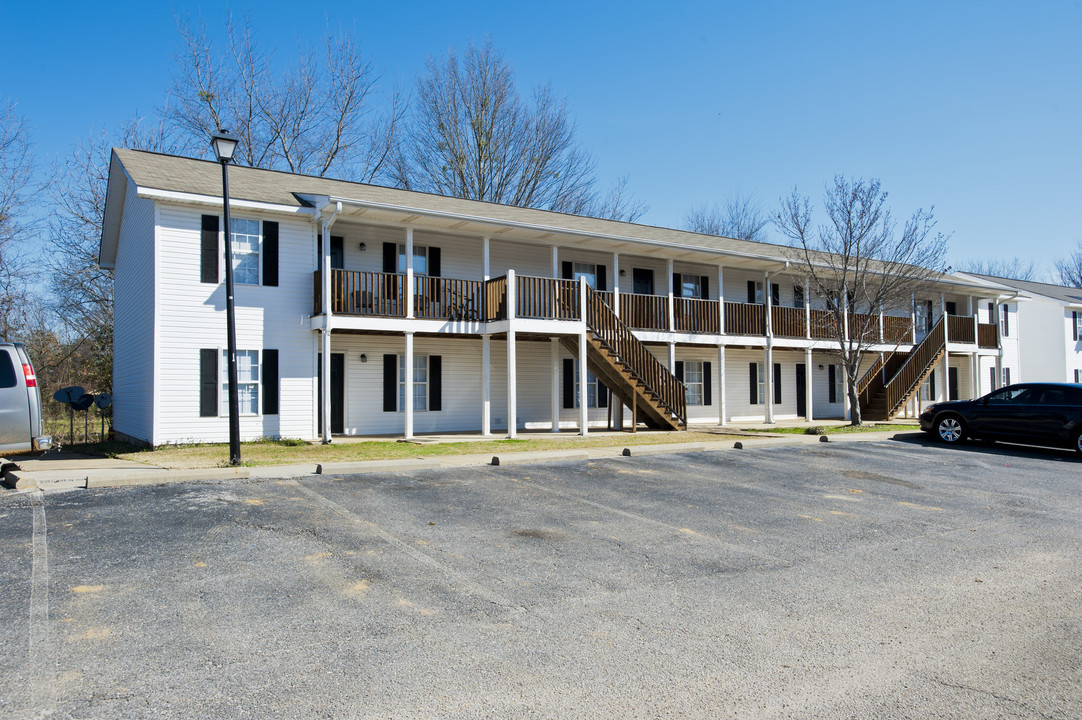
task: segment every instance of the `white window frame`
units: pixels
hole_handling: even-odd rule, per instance
[[[1003,376],[1003,380],[1002,387],[1005,387],[1011,384],[1010,373],[1010,367],[1002,367]]]
[[[680,297],[696,299],[705,299],[702,290],[702,282],[703,276],[692,274],[680,274],[681,283],[680,288]],[[691,292],[687,292],[690,288]]]
[[[695,361],[684,361],[684,383],[686,387],[686,405],[704,405],[705,393],[704,361],[693,360]],[[692,379],[693,374],[697,372],[698,376],[697,380]]]
[[[793,285],[793,308],[804,309],[807,307],[807,299],[805,298],[804,287],[800,285]]]
[[[597,290],[597,269],[598,265],[595,263],[590,263],[575,261],[572,264],[572,279],[577,282],[580,277],[585,277],[587,284],[593,289]]]
[[[755,304],[765,304],[765,298],[763,285],[763,281],[755,281]]]
[[[261,375],[260,350],[237,349],[237,358],[239,415],[250,417],[259,415],[261,411],[260,403],[261,399]],[[219,352],[220,361],[219,366],[220,387],[219,404],[219,417],[229,417],[229,388],[228,365],[228,350],[220,347]],[[248,367],[254,370],[254,380],[251,374],[247,377],[243,374],[241,357],[253,356],[253,361]],[[245,401],[246,388],[251,394],[250,404],[245,408]],[[249,411],[254,403],[255,411]]]
[[[230,225],[230,238],[233,263],[233,276],[234,284],[241,285],[257,286],[262,284],[262,265],[261,261],[262,239],[262,223],[258,220],[240,217],[242,218],[231,218]],[[244,281],[238,278],[238,267],[245,258],[254,256],[256,273],[255,282]],[[240,251],[232,238],[240,235],[249,238],[254,238],[254,250]],[[249,223],[254,223],[256,232],[252,234]],[[238,227],[245,227],[245,232],[238,232]]]
[[[1009,308],[1008,304],[1004,303],[1000,305],[1000,329],[1001,337],[1010,337],[1009,330],[1010,321],[1008,316],[1009,312]]]
[[[756,405],[765,405],[765,387],[764,362],[757,362],[755,363],[757,370],[756,374],[757,380],[757,400]]]
[[[430,370],[428,355],[422,355],[414,354],[413,390],[412,395],[414,405],[413,412],[427,412],[429,404],[428,396],[429,390]],[[398,387],[397,412],[404,412],[405,388],[405,354],[398,354]],[[418,396],[418,388],[421,388],[421,392]],[[424,378],[419,381],[418,377]]]
[[[1077,336],[1082,341],[1082,311],[1077,311],[1077,313],[1074,317],[1075,329],[1074,327],[1075,332],[1073,334]]]
[[[835,390],[836,404],[843,404],[844,406],[846,395],[846,381],[844,373],[844,366],[840,364],[835,364]]]
[[[597,403],[598,399],[600,382],[596,376],[587,369],[587,408],[595,408],[599,407]],[[579,360],[575,358],[574,365],[574,408],[580,408],[580,369]]]
[[[413,249],[414,266],[413,271],[415,276],[428,276],[429,262],[428,251],[430,246],[414,244]],[[397,272],[400,274],[406,274],[406,255],[405,257],[406,245],[403,243],[397,243]],[[418,263],[419,259],[423,265],[423,271],[418,269]]]

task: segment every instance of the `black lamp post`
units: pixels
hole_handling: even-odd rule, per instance
[[[236,336],[234,303],[233,258],[231,244],[228,179],[228,166],[234,155],[238,140],[222,128],[210,140],[218,161],[222,164],[223,185],[225,256],[226,309],[227,317],[227,343],[230,461],[231,465],[239,465],[241,460],[240,452],[239,404],[236,353]]]

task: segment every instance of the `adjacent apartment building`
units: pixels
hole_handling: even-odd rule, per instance
[[[678,430],[690,425],[845,417],[849,411],[834,333],[822,303],[790,265],[783,247],[651,226],[590,218],[245,167],[231,167],[230,182],[242,437],[332,438],[343,435],[398,435],[457,432],[586,431],[593,427],[653,427]],[[220,165],[213,162],[116,148],[111,159],[100,263],[114,272],[114,428],[121,437],[147,444],[222,441],[228,437],[225,358],[224,230]],[[933,291],[912,298],[911,307],[871,316],[852,313],[845,322],[873,330],[860,401],[872,418],[916,413],[924,400],[973,397],[1006,378],[1019,352],[1004,343],[1018,331],[1017,291],[981,277],[941,275]]]

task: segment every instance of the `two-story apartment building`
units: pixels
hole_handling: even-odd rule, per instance
[[[229,169],[242,437],[331,438],[335,435],[401,435],[454,432],[587,431],[589,427],[660,427],[842,417],[849,411],[831,320],[780,246],[244,167]],[[114,271],[114,429],[123,437],[152,444],[225,440],[228,436],[225,360],[224,241],[220,166],[215,162],[120,149],[112,155],[100,263]],[[1003,365],[998,318],[979,316],[989,302],[996,316],[1007,291],[982,279],[941,275],[933,292],[912,298],[911,307],[847,316],[848,330],[870,327],[869,372],[861,384],[870,415],[916,412],[922,383],[933,398],[975,396],[981,389],[980,368]]]

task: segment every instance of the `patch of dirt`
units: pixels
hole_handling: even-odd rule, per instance
[[[911,482],[888,476],[860,470],[845,470],[842,474],[847,478],[880,482],[918,490],[923,489],[921,486]]]

